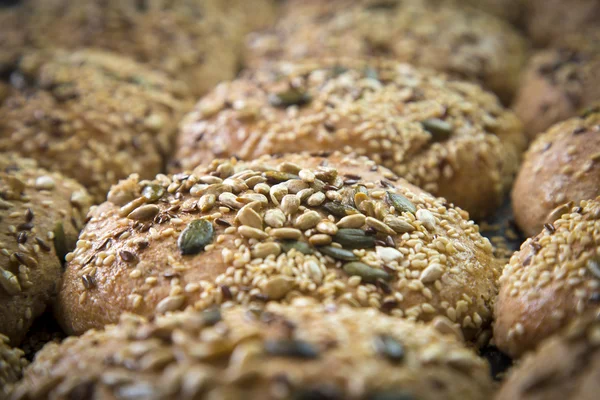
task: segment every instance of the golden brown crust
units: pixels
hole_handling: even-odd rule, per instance
[[[528,150],[512,191],[513,208],[516,222],[527,236],[532,236],[540,232],[544,224],[560,217],[560,212],[554,210],[571,201],[576,204],[585,199],[592,199],[600,195],[600,124],[600,109],[592,108],[580,117],[576,117],[555,125],[545,133],[539,136]]]
[[[576,115],[579,110],[587,107],[600,98],[600,45],[600,29],[596,29],[569,35],[561,40],[560,44],[552,48],[541,51],[531,58],[524,72],[523,79],[515,100],[514,107],[515,112],[523,122],[526,133],[532,139],[543,132],[554,124]]]
[[[438,316],[443,320],[436,322],[471,340],[489,324],[499,270],[489,241],[480,236],[477,227],[462,210],[447,206],[443,200],[434,198],[365,158],[335,154],[326,157],[298,154],[277,158],[265,157],[249,163],[219,160],[191,175],[159,176],[153,183],[133,177],[114,186],[108,197],[110,201],[95,209],[75,251],[67,256],[68,264],[58,306],[58,317],[67,333],[79,333],[117,321],[120,314],[127,311],[149,316],[190,306],[200,309],[223,303],[261,304],[268,299],[287,302],[300,295],[310,296],[327,303],[346,303],[356,307],[374,307],[408,319],[429,321]],[[208,238],[204,251],[193,245],[193,238]],[[404,204],[393,192],[410,199]],[[145,204],[141,193],[152,199]],[[358,215],[341,221],[341,216]],[[409,211],[399,213],[395,207]]]
[[[600,197],[595,200],[582,201],[579,206],[567,209],[563,215],[551,224],[547,225],[542,232],[532,239],[528,239],[512,257],[508,265],[504,269],[499,281],[500,289],[495,311],[494,339],[497,346],[514,357],[518,357],[527,351],[532,350],[545,338],[551,335],[588,309],[597,307],[600,300]]]
[[[52,296],[56,294],[62,273],[61,263],[59,257],[63,257],[74,245],[92,200],[82,186],[56,173],[50,173],[37,167],[34,161],[20,158],[5,153],[0,156],[0,333],[9,337],[13,345],[18,345],[36,317],[44,311]]]
[[[24,354],[22,350],[10,346],[8,337],[0,334],[0,398],[5,399],[11,392],[14,384],[21,378],[23,369],[27,365],[27,361],[23,356]]]
[[[577,320],[561,333],[554,336],[543,343],[537,352],[526,357],[520,365],[514,369],[496,397],[497,400],[553,400],[574,399],[589,400],[596,399],[600,388],[600,320],[598,311],[592,311],[582,318]]]
[[[266,60],[295,60],[341,56],[361,58],[375,56],[384,57],[446,72],[453,76],[484,84],[508,103],[517,87],[520,69],[525,61],[527,43],[508,23],[475,9],[460,9],[448,4],[427,0],[399,1],[364,0],[355,2],[339,1],[321,11],[314,11],[314,2],[308,2],[309,9],[305,10],[304,2],[295,2],[280,19],[274,30],[261,35],[251,35],[248,44],[249,64],[255,66]]]
[[[128,59],[109,53],[87,50],[70,53],[59,51],[43,51],[32,53],[22,59],[15,74],[24,87],[14,88],[0,106],[0,151],[10,151],[36,159],[42,167],[58,171],[78,181],[88,188],[97,202],[103,201],[110,185],[132,173],[140,173],[144,177],[151,177],[160,171],[163,156],[169,151],[178,119],[185,110],[187,102],[186,89],[181,84]]]
[[[376,60],[368,62],[346,59],[330,59],[298,63],[279,63],[248,73],[242,78],[219,86],[197,104],[196,109],[182,121],[174,170],[189,169],[218,157],[235,156],[250,160],[261,155],[305,151],[351,151],[370,157],[416,185],[469,211],[475,219],[489,214],[499,205],[516,172],[524,140],[516,116],[502,107],[494,96],[469,83],[449,81],[434,72],[418,70],[405,64]]]
[[[71,393],[84,393],[89,398],[111,398],[148,393],[157,399],[179,398],[186,399],[198,398],[200,391],[206,399],[309,399],[317,398],[358,400],[388,398],[417,399],[487,399],[494,389],[485,362],[449,336],[443,336],[430,327],[386,316],[372,309],[353,309],[347,306],[330,307],[314,303],[308,299],[297,299],[291,307],[270,302],[264,311],[235,307],[203,312],[191,311],[175,313],[151,323],[133,315],[123,316],[119,325],[107,327],[105,331],[89,331],[79,338],[69,338],[61,345],[51,344],[39,353],[14,393],[13,399],[69,398]]]

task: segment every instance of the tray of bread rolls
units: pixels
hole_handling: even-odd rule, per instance
[[[74,399],[341,400],[560,400],[597,399],[600,385],[600,1],[586,0],[6,0],[0,2],[0,400]]]

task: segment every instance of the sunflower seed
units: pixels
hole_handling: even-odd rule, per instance
[[[300,201],[297,196],[293,195],[286,195],[282,198],[280,207],[282,211],[287,215],[291,215],[295,214],[298,210],[300,205]]]
[[[181,308],[185,301],[185,297],[182,295],[175,296],[169,296],[161,300],[157,305],[155,309],[156,313],[164,313],[169,311],[173,311],[177,310]]]
[[[219,195],[218,199],[220,203],[233,209],[241,209],[244,205],[244,203],[239,202],[236,195],[232,193],[228,192],[224,192]]]
[[[266,211],[264,218],[264,222],[269,226],[273,228],[279,228],[283,226],[286,220],[286,216],[281,210],[277,209],[271,209]]]
[[[303,180],[294,179],[286,182],[285,183],[286,188],[287,188],[289,193],[293,194],[297,194],[302,191],[305,190],[310,189],[308,184],[302,181]],[[311,195],[314,191],[311,190]]]
[[[316,225],[316,230],[322,233],[329,235],[335,235],[338,231],[338,227],[332,222],[328,220],[324,220],[320,222]]]
[[[15,258],[17,259],[19,263],[28,267],[34,269],[38,267],[38,261],[32,257],[28,255],[23,253],[17,252],[18,253],[14,253]]]
[[[22,289],[17,277],[9,271],[0,268],[0,285],[8,294],[12,296],[16,295],[20,293]]]
[[[0,210],[7,210],[14,206],[13,205],[13,204],[1,198],[0,199]]]
[[[53,241],[56,254],[62,264],[65,257],[69,250],[62,222],[56,222],[53,232],[54,236]]]
[[[158,206],[152,204],[148,205],[140,206],[127,215],[128,219],[139,221],[150,221],[159,213],[160,209]]]
[[[395,208],[396,212],[400,213],[405,212],[414,213],[416,212],[416,208],[412,202],[405,197],[399,194],[393,193],[389,191],[385,193],[387,194],[386,198],[389,204]]]
[[[344,265],[343,268],[346,273],[353,276],[360,276],[364,282],[371,283],[375,283],[378,279],[387,280],[391,278],[387,272],[383,270],[373,268],[368,265],[361,262],[351,262]]]
[[[164,195],[165,191],[165,189],[161,186],[157,184],[148,184],[150,185],[144,187],[142,191],[142,196],[151,202],[154,202],[158,200]]]
[[[184,231],[180,235],[177,244],[182,255],[194,255],[204,250],[205,247],[212,242],[214,234],[213,224],[208,221],[203,219],[198,219],[189,223]]]
[[[298,174],[300,178],[301,179],[305,182],[309,183],[313,183],[315,179],[315,176],[313,172],[308,169],[301,169]]]
[[[365,216],[361,214],[353,214],[355,215],[350,215],[342,218],[337,224],[338,228],[348,228],[353,229],[360,228],[365,224],[366,220]]]
[[[246,238],[253,239],[262,240],[266,239],[270,236],[262,230],[251,227],[249,226],[243,225],[238,227],[238,233],[242,236]]]
[[[318,234],[311,236],[309,239],[310,244],[314,246],[322,246],[329,245],[332,241],[332,237],[326,234]]]
[[[281,252],[282,245],[281,247],[278,243],[272,242],[268,242],[264,243],[258,243],[252,248],[251,254],[253,258],[265,258],[271,255],[278,256]]]
[[[586,265],[587,265],[588,270],[598,279],[600,279],[600,263],[598,259],[593,258],[588,260]]]
[[[275,185],[270,188],[269,193],[271,200],[275,205],[279,205],[283,197],[288,194],[288,190],[286,186],[280,184],[276,185]]]
[[[331,257],[335,259],[346,261],[354,261],[359,259],[352,251],[331,246],[325,246],[323,247],[319,247],[319,251],[323,254]]]
[[[385,224],[377,219],[371,217],[367,217],[366,220],[366,224],[371,227],[375,229],[376,231],[389,235],[394,235],[395,231]]]
[[[321,221],[321,217],[319,213],[315,211],[309,211],[296,218],[294,223],[294,227],[301,230],[305,230],[310,229],[314,227]]]
[[[267,171],[262,174],[262,176],[266,178],[268,183],[278,183],[283,182],[294,179],[300,179],[297,175],[289,173],[278,171]]]
[[[314,207],[319,206],[324,202],[326,198],[325,194],[319,191],[311,195],[307,200],[307,204],[310,206]]]
[[[436,263],[432,263],[421,272],[420,278],[421,282],[426,283],[430,283],[434,282],[440,278],[444,272],[443,268],[440,264]]]
[[[564,214],[568,213],[571,208],[573,203],[569,202],[570,203],[563,204],[559,206],[558,206],[550,212],[546,218],[546,223],[553,223],[560,218]]]
[[[315,346],[305,341],[289,339],[282,339],[278,340],[272,339],[264,341],[264,348],[266,353],[272,356],[297,358],[306,359],[314,359],[319,357],[319,351]]]
[[[379,354],[385,357],[393,362],[399,362],[404,359],[405,353],[404,346],[397,340],[391,336],[386,334],[382,334],[375,336],[374,345],[375,351]]]
[[[431,212],[425,209],[420,209],[416,212],[416,216],[418,220],[422,222],[423,226],[425,226],[426,229],[430,231],[434,230],[436,223],[435,218]]]
[[[292,228],[275,228],[270,231],[270,236],[274,237],[274,238],[290,240],[296,240],[302,237],[302,232],[300,230]]]
[[[197,206],[199,210],[203,212],[207,212],[211,210],[215,204],[216,202],[216,196],[213,194],[206,194],[202,196],[201,196],[198,202]]]
[[[375,238],[371,236],[366,235],[365,231],[358,229],[339,229],[335,236],[333,237],[333,241],[339,243],[344,247],[353,249],[370,248],[375,248]]]
[[[447,140],[451,136],[452,132],[452,125],[449,123],[443,120],[435,118],[431,118],[420,122],[424,129],[430,133],[434,141],[442,141]]]
[[[299,252],[306,255],[313,254],[313,250],[309,245],[304,242],[288,240],[281,242],[281,247],[285,253],[289,252],[292,248]]]
[[[263,226],[263,222],[262,217],[250,206],[256,203],[257,204],[261,204],[257,202],[249,204],[245,206],[237,213],[236,217],[242,225],[245,225],[262,230]]]
[[[294,288],[295,284],[295,280],[290,277],[282,275],[277,275],[268,279],[264,289],[265,294],[269,297],[270,300],[279,300],[283,298]]]
[[[384,223],[394,230],[396,233],[400,234],[414,231],[415,229],[413,225],[407,222],[400,218],[396,217],[392,215],[387,215],[384,219]]]
[[[297,88],[291,88],[285,91],[277,93],[273,93],[268,96],[268,100],[271,106],[281,108],[286,108],[290,106],[302,106],[307,104],[313,99],[308,93]]]

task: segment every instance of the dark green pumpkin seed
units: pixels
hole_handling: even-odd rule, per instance
[[[142,196],[149,200],[150,202],[154,202],[158,200],[164,195],[165,191],[165,190],[162,186],[155,184],[151,184],[149,185],[144,187],[142,191]]]
[[[332,69],[332,73],[333,77],[336,77],[343,74],[349,70],[347,68],[340,65],[335,65]]]
[[[57,222],[53,230],[54,238],[53,240],[56,254],[59,259],[61,263],[64,263],[64,259],[69,250],[64,229],[62,222]]]
[[[267,179],[269,183],[275,183],[284,182],[290,180],[301,179],[297,175],[289,173],[278,171],[267,171],[262,174],[266,179]]]
[[[321,253],[325,255],[329,256],[335,259],[346,261],[353,261],[358,260],[358,257],[351,251],[331,246],[325,246],[318,248]]]
[[[409,200],[405,197],[399,194],[396,194],[388,191],[386,197],[389,204],[395,208],[398,213],[407,212],[415,214],[416,208],[414,204]]]
[[[397,340],[391,336],[386,334],[380,334],[375,337],[374,344],[375,349],[377,353],[385,357],[393,362],[399,362],[404,359],[405,353],[404,346]]]
[[[340,244],[344,247],[353,249],[370,248],[375,248],[375,237],[366,235],[365,231],[358,229],[339,229],[337,233],[332,237],[333,241]]]
[[[356,188],[355,193],[363,193],[368,195],[369,194],[367,188],[363,185],[358,185]]]
[[[367,10],[380,11],[392,10],[398,7],[400,1],[396,0],[379,0],[381,1],[376,1],[369,4],[366,7]]]
[[[351,206],[340,203],[334,202],[328,202],[323,205],[323,208],[331,214],[337,217],[342,218],[346,216],[359,213],[358,210]]]
[[[375,283],[379,279],[386,280],[390,280],[390,275],[386,271],[373,268],[368,265],[361,262],[351,262],[344,265],[343,268],[346,273],[350,275],[356,276],[360,276],[362,280],[368,283]]]
[[[313,250],[310,245],[304,242],[296,241],[281,241],[280,244],[283,251],[283,252],[287,253],[288,252],[292,249],[294,249],[305,255],[313,254]]]
[[[207,326],[212,326],[221,321],[222,318],[220,310],[217,308],[211,308],[213,309],[209,309],[202,312],[202,319],[206,327]]]
[[[212,242],[214,234],[213,225],[209,221],[202,219],[191,221],[179,237],[178,242],[178,246],[182,255],[193,255],[203,251],[206,246]]]
[[[379,75],[376,69],[373,68],[369,66],[367,66],[364,72],[366,77],[370,79],[377,80],[379,80]]]
[[[371,394],[366,397],[367,400],[417,400],[414,396],[399,389],[398,391],[393,391],[393,390],[377,392]]]
[[[291,89],[282,92],[270,94],[268,98],[269,102],[273,107],[286,108],[293,105],[300,106],[308,104],[313,98],[307,92],[294,88],[289,88]]]
[[[317,386],[313,386],[306,388],[298,388],[298,391],[293,394],[293,400],[343,400],[345,397],[343,391],[334,384],[329,384],[325,383]]]
[[[319,357],[319,350],[313,345],[305,341],[297,340],[289,340],[283,339],[281,340],[266,340],[264,343],[264,349],[269,355],[281,357],[288,357],[306,359],[314,359]]]
[[[445,121],[440,119],[435,118],[431,118],[421,122],[423,128],[431,134],[434,141],[442,141],[447,140],[451,136],[452,132],[452,125]]]

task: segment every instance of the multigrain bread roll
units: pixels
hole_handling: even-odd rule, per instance
[[[571,34],[562,39],[553,47],[541,51],[530,59],[523,75],[522,83],[518,91],[513,108],[523,122],[525,131],[531,140],[556,123],[576,115],[581,110],[589,106],[600,99],[600,28],[597,29]]]
[[[0,76],[4,77],[9,69],[16,61],[25,44],[26,38],[25,32],[21,29],[23,23],[22,16],[19,12],[15,4],[7,4],[10,6],[4,6],[5,1],[0,4]]]
[[[44,311],[51,298],[57,293],[62,273],[61,261],[69,250],[73,249],[78,234],[91,203],[91,199],[83,187],[75,182],[60,175],[38,168],[34,161],[18,158],[10,154],[2,153],[0,160],[0,334],[7,336],[13,345],[18,345],[36,317]]]
[[[24,354],[22,350],[10,346],[9,342],[9,338],[4,335],[0,334],[0,398],[6,399],[12,390],[14,384],[21,378],[23,369],[27,365],[27,361],[23,356]]]
[[[559,0],[523,0],[524,4],[524,17],[527,32],[534,43],[539,47],[550,46],[562,40],[568,34],[581,31],[590,28],[598,27],[598,21],[600,18],[600,2],[597,0],[571,0],[567,1]]]
[[[525,0],[441,0],[442,3],[453,3],[460,7],[472,7],[477,8],[482,11],[496,16],[510,22],[520,27],[523,21],[525,8]]]
[[[346,59],[330,59],[297,63],[278,63],[246,74],[240,79],[221,85],[199,102],[194,110],[183,119],[178,140],[178,148],[172,167],[174,171],[189,169],[216,158],[234,156],[250,160],[262,155],[306,151],[334,151],[355,152],[365,155],[392,170],[412,183],[465,209],[476,219],[489,214],[498,207],[517,170],[524,141],[520,124],[515,115],[504,108],[493,95],[470,83],[446,80],[444,76],[425,70],[418,70],[408,65],[385,61],[364,62]]]
[[[466,339],[474,339],[489,326],[499,270],[490,242],[479,235],[477,225],[467,219],[467,213],[429,195],[367,159],[339,154],[316,156],[300,154],[278,158],[264,157],[249,163],[220,160],[196,171],[172,176],[159,175],[154,181],[142,181],[133,176],[113,187],[108,197],[109,201],[95,208],[74,252],[67,256],[68,264],[57,307],[59,320],[67,333],[75,334],[117,322],[120,314],[131,312],[147,317],[192,306],[199,310],[222,304],[261,304],[267,301],[289,302],[299,295],[309,296],[326,303],[345,303],[355,307],[374,307],[398,317],[426,321]]]
[[[516,222],[527,236],[533,236],[541,231],[545,223],[550,223],[569,210],[572,204],[587,199],[593,199],[600,194],[600,104],[579,116],[555,125],[537,138],[525,154],[525,158],[516,180],[512,193],[513,210]]]
[[[503,386],[495,399],[499,400],[591,400],[596,399],[600,390],[600,322],[599,311],[596,310],[577,320],[562,332],[545,341],[540,347],[538,351],[525,358],[519,366],[514,369]]]
[[[111,51],[150,65],[167,73],[173,78],[185,81],[196,95],[202,95],[220,81],[231,79],[237,73],[244,33],[250,28],[253,14],[239,11],[241,1],[228,0],[229,7],[224,7],[224,0],[151,0],[133,1],[111,0],[28,0],[15,7],[17,16],[23,22],[15,27],[25,34],[25,45],[39,49],[54,48],[78,49],[86,46]],[[12,30],[6,30],[10,35],[15,35]],[[0,15],[5,12],[0,8]]]
[[[247,55],[249,65],[256,66],[267,60],[294,60],[342,56],[362,58],[375,56],[388,58],[446,72],[455,77],[481,83],[496,93],[506,102],[510,101],[518,85],[519,73],[525,60],[527,49],[525,40],[508,23],[476,9],[461,9],[439,1],[423,0],[402,1],[396,0],[364,0],[360,1],[336,1],[331,5],[325,5],[325,10],[315,11],[315,2],[309,1],[306,7],[304,2],[297,1],[287,8],[274,29],[263,34],[249,36]]]
[[[109,53],[90,50],[82,50],[71,53],[64,51],[44,51],[32,53],[22,59],[13,75],[14,84],[0,106],[0,151],[8,151],[36,159],[43,167],[61,172],[85,185],[98,203],[103,201],[110,186],[131,173],[139,173],[143,177],[153,177],[163,166],[163,156],[169,151],[179,118],[186,109],[187,93],[185,86],[126,58]]]
[[[118,325],[109,326],[103,331],[90,330],[81,337],[67,339],[61,344],[50,344],[39,353],[14,392],[13,399],[71,398],[79,396],[100,399],[151,397],[155,399],[310,399],[489,399],[493,390],[487,364],[453,338],[442,335],[431,327],[386,316],[373,309],[356,309],[346,306],[329,307],[298,298],[291,307],[272,303],[262,310],[237,306],[219,310],[177,312],[150,322],[134,315],[124,315]]]
[[[533,238],[528,239],[513,256],[505,268],[499,281],[500,289],[495,311],[494,340],[499,348],[514,357],[518,357],[527,351],[532,350],[544,339],[555,333],[579,315],[590,309],[596,309],[600,303],[600,196],[594,200],[583,201],[576,207],[566,209],[561,217],[552,223],[546,225],[543,231]]]

